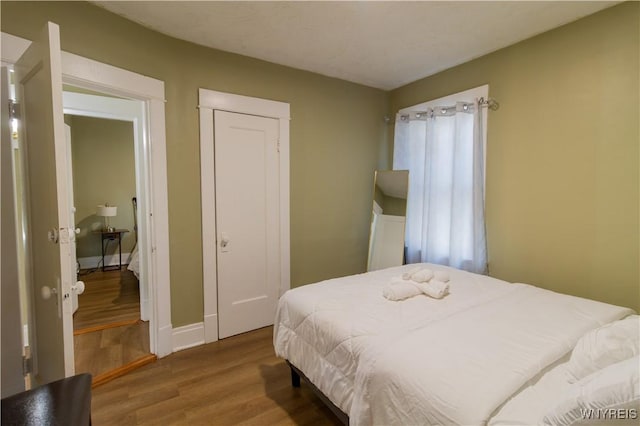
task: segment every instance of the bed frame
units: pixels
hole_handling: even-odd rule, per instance
[[[320,390],[315,386],[307,376],[290,362],[287,359],[286,362],[289,366],[291,370],[291,377],[292,387],[297,388],[301,386],[301,377],[308,383],[311,389],[321,400],[338,418],[344,425],[349,425],[349,416],[339,408]]]

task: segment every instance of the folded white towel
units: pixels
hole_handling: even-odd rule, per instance
[[[419,283],[425,283],[432,279],[433,277],[433,271],[429,269],[425,268],[424,268],[411,275],[411,280],[416,282]]]
[[[412,275],[415,273],[419,272],[422,268],[418,267],[415,267],[404,273],[402,275],[402,279],[406,280],[410,280]]]
[[[416,283],[415,286],[423,293],[428,296],[436,299],[440,299],[448,294],[449,288],[449,284],[433,279],[427,283]]]
[[[433,279],[441,282],[446,283],[450,280],[449,274],[447,271],[441,270],[435,270],[434,273]]]
[[[416,285],[416,284],[410,281],[401,280],[394,279],[388,284],[384,286],[383,291],[383,296],[389,300],[396,301],[404,300],[418,295],[422,294],[422,292]]]

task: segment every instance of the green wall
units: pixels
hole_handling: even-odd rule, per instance
[[[165,81],[170,250],[172,321],[174,327],[203,321],[199,148],[198,87],[287,102],[291,105],[290,139],[291,143],[291,286],[297,286],[326,278],[362,272],[366,269],[369,225],[371,210],[371,180],[378,163],[379,150],[386,146],[383,117],[388,113],[388,94],[383,91],[242,56],[206,48],[162,35],[85,2],[0,2],[2,31],[30,39],[36,36],[47,20],[60,24],[62,49],[64,50]]]
[[[402,216],[406,216],[406,199],[393,197],[389,196],[385,196],[384,203],[384,209],[383,213],[387,215]]]
[[[393,197],[385,195],[378,185],[375,185],[373,197],[376,202],[382,209],[382,214],[389,215],[402,216],[406,216],[406,199]]]
[[[491,96],[500,102],[500,110],[489,113],[487,159],[486,216],[491,275],[511,281],[530,283],[558,291],[640,309],[639,240],[639,65],[640,3],[634,2],[620,5],[480,58],[400,88],[391,92],[391,111],[488,83]]]
[[[97,205],[109,204],[117,206],[117,216],[109,218],[110,226],[120,229],[127,229],[131,232],[123,234],[121,246],[123,253],[131,253],[135,244],[133,209],[131,200],[136,194],[133,124],[130,122],[78,116],[64,116],[71,129],[71,136],[75,214],[76,224],[81,231],[77,238],[77,258],[101,255],[101,236],[93,232],[104,228],[105,218],[95,215]],[[106,245],[107,253],[117,253],[117,244]]]
[[[393,128],[384,124],[382,117],[401,108],[488,83],[491,96],[500,101],[501,109],[489,115],[486,210],[491,274],[508,280],[535,284],[551,289],[633,307],[640,310],[639,281],[639,91],[639,3],[624,3],[576,22],[403,87],[390,93],[237,55],[209,49],[164,36],[85,3],[38,3],[1,1],[2,31],[32,39],[48,19],[61,25],[62,49],[165,81],[172,304],[173,327],[202,321],[202,275],[197,94],[198,87],[289,102],[291,106],[291,285],[296,286],[325,278],[365,271],[371,210],[371,182],[374,169],[390,168]]]

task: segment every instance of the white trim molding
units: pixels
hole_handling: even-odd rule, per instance
[[[218,315],[215,313],[211,314],[206,314],[204,317],[204,333],[206,343],[213,342],[218,340]]]
[[[280,196],[280,279],[279,290],[280,296],[290,288],[290,190],[289,181],[290,177],[289,164],[290,154],[289,147],[290,143],[289,138],[290,107],[288,103],[221,92],[200,88],[199,93],[200,123],[201,190],[202,214],[203,274],[204,317],[205,343],[218,340],[217,280],[216,249],[216,234],[215,221],[203,219],[215,217],[215,185],[211,184],[215,181],[214,147],[212,143],[214,139],[214,110],[261,116],[279,120],[280,182],[279,192]]]
[[[2,32],[0,37],[1,47],[0,51],[2,64],[5,65],[11,65],[15,64],[29,46],[31,41],[6,33]]]
[[[208,109],[239,113],[244,114],[254,115],[290,121],[290,106],[288,103],[221,92],[200,88],[199,91],[199,107]]]
[[[205,331],[204,322],[195,323],[180,327],[174,328],[172,331],[172,350],[175,352],[201,345],[205,343]]]
[[[125,98],[139,100],[144,103],[144,113],[147,119],[144,132],[146,136],[142,154],[148,167],[144,177],[145,197],[138,198],[139,214],[145,218],[145,232],[141,232],[140,237],[145,233],[146,252],[142,263],[146,263],[148,270],[150,310],[150,350],[159,357],[164,357],[172,352],[169,238],[168,221],[168,208],[164,90],[164,82],[150,77],[63,51],[62,56],[62,83]],[[3,32],[0,37],[2,64],[13,64],[29,45],[30,41]]]
[[[123,96],[127,98],[146,99],[156,99],[164,102],[164,82],[159,80],[67,52],[62,51],[62,70],[64,83],[84,87],[88,85],[95,90],[102,91],[106,89],[110,94]],[[14,64],[30,44],[30,41],[7,33],[1,32],[1,59],[3,63]],[[100,80],[96,81],[95,74],[100,71]]]
[[[126,121],[132,123],[133,129],[136,195],[140,206],[137,213],[139,217],[138,240],[140,253],[148,253],[148,239],[147,213],[149,202],[146,195],[149,191],[148,164],[148,152],[145,140],[148,133],[145,128],[145,103],[139,100],[124,99],[86,94],[67,92],[63,92],[63,105],[65,114]],[[139,269],[140,297],[140,314],[143,321],[150,321],[149,290],[150,284],[148,262],[145,256],[144,261],[140,262]]]
[[[216,231],[215,220],[204,220],[208,217],[215,217],[215,186],[204,182],[215,182],[214,157],[214,147],[212,143],[214,136],[213,109],[200,108],[200,143],[201,169],[201,204],[202,214],[201,218],[202,234],[203,276],[204,319],[206,343],[218,340],[217,293],[217,276]]]

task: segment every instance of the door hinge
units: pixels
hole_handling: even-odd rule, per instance
[[[20,119],[20,104],[11,99],[8,101],[9,105],[9,115],[11,119]]]
[[[33,367],[32,358],[27,357],[23,356],[22,360],[23,374],[25,377],[33,372]]]
[[[280,153],[280,140],[277,140],[277,152]]]

